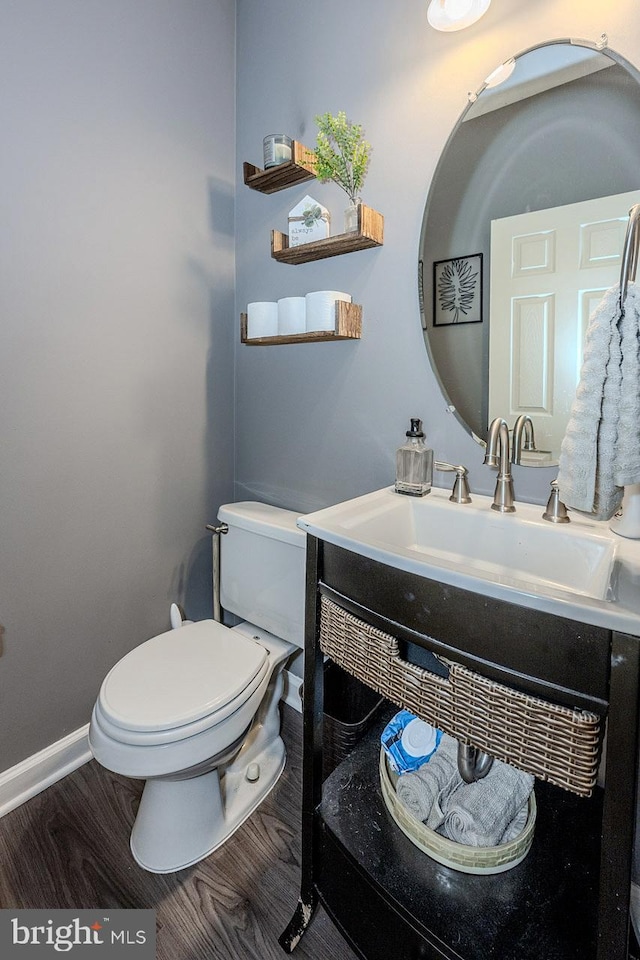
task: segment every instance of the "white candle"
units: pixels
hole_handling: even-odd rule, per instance
[[[283,134],[273,134],[264,138],[263,143],[264,165],[265,169],[292,160],[292,142],[290,138]]]
[[[275,154],[275,163],[278,164],[292,160],[291,159],[292,152],[290,146],[284,143],[276,143],[274,152]]]

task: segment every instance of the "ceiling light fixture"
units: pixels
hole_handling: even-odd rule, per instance
[[[491,0],[431,0],[427,13],[428,21],[433,28],[442,31],[456,31],[467,27],[479,20],[489,7]]]

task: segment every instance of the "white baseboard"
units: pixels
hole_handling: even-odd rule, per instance
[[[285,670],[284,675],[285,684],[283,694],[281,699],[287,704],[292,707],[300,713],[302,712],[302,705],[300,693],[300,689],[302,685],[302,679],[289,671]]]
[[[88,743],[89,724],[86,725],[0,774],[0,818],[38,794],[91,759],[91,753]]]

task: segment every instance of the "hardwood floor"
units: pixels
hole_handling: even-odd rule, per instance
[[[113,775],[92,761],[0,820],[0,908],[154,908],[157,912],[157,960],[282,960],[285,956],[276,939],[290,918],[298,896],[300,852],[301,716],[283,705],[283,733],[288,753],[286,769],[270,796],[225,845],[201,863],[172,875],[157,875],[141,870],[132,858],[127,844],[143,783]],[[293,955],[294,960],[355,960],[355,956],[320,907],[308,931]]]

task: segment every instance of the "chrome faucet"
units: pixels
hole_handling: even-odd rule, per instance
[[[499,417],[494,419],[490,425],[484,464],[499,467],[493,501],[491,508],[500,512],[515,512],[513,482],[510,470],[509,439],[509,429],[505,420]]]
[[[533,423],[530,416],[523,414],[517,418],[514,426],[513,435],[513,441],[511,455],[511,462],[516,465],[520,465],[521,459],[522,451],[536,451]]]

